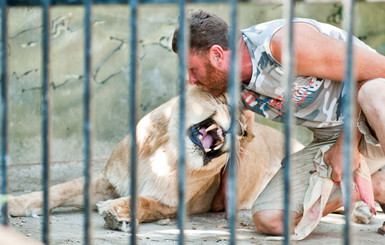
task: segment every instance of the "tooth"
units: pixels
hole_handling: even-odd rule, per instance
[[[223,145],[223,143],[218,145],[213,149],[216,150],[220,149]]]
[[[206,154],[207,153],[211,151],[210,147],[209,149],[205,149]]]
[[[217,131],[217,134],[220,140],[223,141],[224,141],[223,132],[221,128],[219,127]]]
[[[201,142],[203,138],[203,136],[201,135],[199,135],[198,138]]]
[[[213,124],[211,125],[204,131],[209,132],[210,131],[218,128],[218,125],[217,124]]]
[[[218,142],[217,140],[215,144],[216,146],[220,144],[224,144],[226,142],[223,140],[218,140]]]

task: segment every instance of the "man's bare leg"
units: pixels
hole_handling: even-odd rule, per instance
[[[367,82],[360,87],[358,94],[358,102],[368,121],[371,127],[374,131],[379,141],[381,146],[385,154],[385,79],[376,79]]]
[[[258,231],[265,234],[272,235],[283,235],[284,231],[284,225],[283,220],[284,210],[261,210],[263,211],[256,212],[253,216],[253,220],[256,227]],[[337,200],[327,203],[324,210],[323,215],[324,216],[332,212],[341,207],[341,200],[337,198]],[[292,233],[296,225],[301,221],[302,215],[296,212],[291,212],[291,216],[293,221],[292,228]]]
[[[358,102],[366,117],[370,125],[374,131],[377,137],[384,152],[385,152],[385,79],[376,79],[367,82],[361,87],[358,93]],[[372,175],[373,188],[375,200],[380,204],[385,213],[385,171],[380,171]],[[385,222],[378,230],[379,233],[385,235]]]
[[[253,216],[253,221],[255,225],[257,230],[262,233],[270,235],[283,235],[284,233],[284,221],[283,223],[284,210],[261,210],[263,211],[256,212]],[[291,216],[293,219],[292,230],[293,232],[294,228],[302,218],[302,214],[297,213],[295,212],[291,212]]]

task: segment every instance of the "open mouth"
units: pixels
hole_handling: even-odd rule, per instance
[[[206,164],[214,158],[222,154],[223,153],[221,149],[225,142],[225,138],[226,132],[212,119],[210,118],[206,120],[195,125],[190,129],[189,136],[193,143],[200,147],[203,152],[204,156],[204,164]]]

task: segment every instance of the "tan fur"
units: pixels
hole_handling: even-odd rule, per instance
[[[179,149],[178,132],[179,119],[178,96],[150,112],[137,124],[137,217],[139,222],[148,222],[160,219],[176,217],[178,202],[178,165]],[[230,134],[226,134],[226,140],[222,149],[224,153],[203,165],[203,151],[188,138],[188,131],[192,126],[211,117],[226,131],[230,128],[230,115],[226,97],[214,98],[198,88],[192,87],[187,91],[186,112],[185,165],[186,171],[185,175],[186,187],[185,195],[188,213],[192,214],[206,212],[210,210],[213,198],[219,187],[221,173],[229,158]],[[284,139],[281,133],[269,127],[248,121],[242,113],[239,120],[241,127],[240,132],[247,132],[246,136],[237,136],[236,143],[243,156],[238,158],[238,171],[237,196],[239,209],[248,209],[264,187],[278,169],[283,155],[283,145]],[[126,230],[126,223],[131,222],[129,189],[130,181],[130,138],[128,134],[114,149],[104,170],[93,177],[92,202],[97,204],[99,212],[104,218],[108,226],[112,229]],[[83,207],[83,178],[50,187],[50,209],[62,206]],[[22,216],[41,213],[42,206],[41,191],[16,197],[10,196],[8,205],[10,214],[16,216]],[[300,144],[295,142],[296,150],[300,148]]]

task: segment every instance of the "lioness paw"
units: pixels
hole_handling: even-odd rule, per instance
[[[97,203],[98,212],[104,219],[109,229],[118,230],[126,232],[130,231],[130,225],[132,224],[131,219],[131,214],[129,208],[129,203],[127,198],[118,198],[120,199],[109,200]],[[138,225],[138,220],[136,220],[135,225]]]
[[[129,216],[129,213],[128,206],[120,205],[119,206],[116,200],[109,200],[105,201],[99,202],[96,204],[99,214],[103,217],[108,213],[118,216],[122,214],[125,214],[125,216]]]
[[[122,231],[124,232],[128,232],[131,230],[131,226],[133,225],[130,218],[119,219],[118,217],[108,212],[106,212],[103,217],[105,221],[105,224],[109,229]],[[136,219],[134,223],[135,226],[138,227],[139,223],[137,219]]]
[[[25,200],[21,198],[12,196],[9,196],[7,203],[8,209],[8,214],[11,216],[15,217],[26,216],[30,216],[35,217],[42,214],[42,209],[41,205],[37,204],[35,205],[32,200]]]

